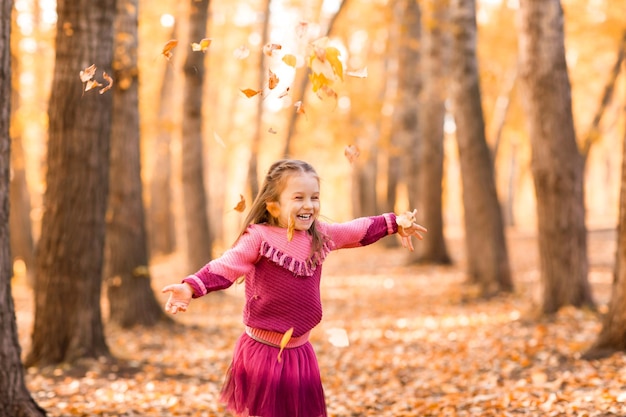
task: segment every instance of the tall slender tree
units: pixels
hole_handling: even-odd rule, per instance
[[[189,270],[194,271],[198,269],[211,259],[212,251],[212,241],[209,229],[207,199],[204,177],[205,173],[203,137],[204,128],[202,116],[203,106],[203,92],[205,81],[205,55],[201,52],[195,52],[189,47],[184,65],[184,95],[182,129],[182,182],[187,242],[187,257]],[[198,42],[206,37],[209,4],[209,0],[190,0],[189,42]]]
[[[12,266],[9,231],[10,140],[9,134],[10,116],[10,100],[3,99],[0,103],[0,417],[26,417],[45,416],[45,412],[32,399],[25,384],[24,371],[21,360],[21,350],[18,339],[16,319],[11,288]],[[10,0],[0,3],[0,96],[6,98],[11,96],[11,63],[10,42],[11,14],[13,2]]]
[[[445,101],[448,95],[449,41],[446,28],[449,17],[449,1],[428,0],[422,3],[424,8],[421,18],[423,22],[420,37],[421,52],[420,57],[420,72],[422,88],[419,95],[416,99],[418,123],[416,138],[411,147],[411,170],[412,186],[409,190],[411,206],[418,208],[418,220],[427,226],[429,231],[428,237],[411,256],[412,261],[446,264],[451,263],[444,237],[443,208],[444,134]]]
[[[482,296],[492,296],[499,292],[513,290],[502,214],[497,195],[491,153],[486,141],[484,118],[482,109],[476,49],[477,28],[475,0],[452,0],[452,14],[454,38],[452,52],[451,98],[455,122],[462,181],[465,234],[465,246],[469,281],[478,285]]]
[[[621,182],[617,244],[613,283],[609,309],[603,320],[602,328],[595,342],[583,356],[587,359],[595,359],[609,356],[618,351],[626,351],[626,128],[622,146],[622,163]]]
[[[105,246],[105,261],[104,276],[110,308],[109,320],[123,327],[131,327],[135,325],[152,326],[166,317],[161,309],[152,289],[148,261],[148,250],[141,170],[140,139],[138,99],[138,86],[139,76],[137,67],[138,31],[138,0],[118,0],[115,30],[115,51],[113,64],[115,84],[113,88],[113,113],[111,134],[110,185]]]
[[[148,227],[149,247],[151,254],[169,254],[175,251],[176,245],[175,217],[173,212],[172,165],[171,146],[174,123],[172,115],[177,104],[172,100],[175,90],[174,63],[164,60],[164,70],[157,107],[158,116],[157,123],[157,131],[153,146],[154,159],[150,185],[150,194],[148,216]],[[176,39],[176,25],[172,29],[171,39]]]
[[[113,95],[108,91],[98,95],[98,88],[87,91],[78,74],[90,74],[89,67],[95,66],[94,80],[107,84],[103,71],[110,75],[113,52],[114,21],[116,10],[116,0],[59,0],[57,4],[56,60],[49,109],[49,135],[44,212],[36,256],[35,313],[31,350],[25,360],[28,365],[73,362],[81,358],[108,356],[109,352],[104,336],[100,308],[109,170],[109,145]]]
[[[563,10],[559,0],[521,0],[519,11],[520,92],[527,117],[532,156],[531,163],[537,203],[538,236],[541,279],[543,288],[542,313],[553,314],[565,305],[581,306],[594,304],[588,279],[587,233],[585,223],[583,159],[577,146],[572,112],[571,91],[565,55]]]
[[[418,2],[410,0],[396,0],[393,4],[393,26],[390,30],[389,48],[393,48],[393,54],[397,56],[396,64],[397,80],[389,143],[389,154],[387,172],[387,195],[384,211],[394,211],[397,198],[397,189],[407,171],[414,144],[419,141],[418,120],[418,99],[421,89],[421,75],[419,69],[420,56],[421,12]],[[398,242],[398,239],[387,239],[386,242]]]

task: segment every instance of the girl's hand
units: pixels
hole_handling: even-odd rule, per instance
[[[170,292],[169,298],[165,305],[165,311],[172,314],[176,314],[178,311],[185,312],[193,296],[193,290],[188,284],[184,283],[180,284],[174,284],[166,286],[162,290],[163,293]]]
[[[420,240],[424,239],[422,233],[428,232],[426,228],[416,223],[415,224],[415,219],[416,209],[412,212],[406,212],[396,217],[396,221],[398,225],[398,233],[401,237],[401,242],[403,247],[407,248],[411,251],[415,251],[412,242],[411,237],[414,236]]]

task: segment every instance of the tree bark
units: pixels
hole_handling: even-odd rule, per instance
[[[56,40],[56,62],[49,106],[49,136],[46,183],[41,235],[38,245],[36,259],[35,314],[31,350],[26,361],[28,365],[41,365],[75,361],[81,358],[94,358],[110,355],[104,338],[100,304],[109,170],[109,146],[112,105],[111,91],[98,95],[98,89],[85,91],[78,76],[80,71],[92,65],[97,67],[95,79],[105,83],[102,72],[110,74],[113,51],[113,24],[116,8],[115,0],[62,0],[57,3],[58,22]]]
[[[176,246],[175,219],[172,206],[173,202],[172,186],[171,182],[172,174],[172,163],[171,152],[172,132],[174,125],[172,115],[176,106],[172,98],[175,92],[174,73],[174,65],[170,62],[164,61],[164,73],[159,96],[158,109],[157,132],[153,147],[154,159],[150,185],[150,199],[148,215],[148,230],[149,246],[151,254],[161,254],[165,255],[175,252]],[[172,30],[172,39],[175,39],[176,30]]]
[[[34,241],[32,231],[30,194],[26,174],[26,163],[22,140],[22,131],[21,126],[13,126],[11,138],[11,170],[10,203],[12,214],[10,218],[10,243],[13,260],[22,259],[26,268],[28,286],[34,287]],[[10,95],[13,114],[18,109],[20,102],[18,83],[19,70],[17,61],[13,56],[11,60],[12,70],[12,87]]]
[[[212,241],[209,229],[207,199],[204,176],[203,125],[202,117],[205,70],[204,54],[200,52],[194,52],[189,47],[184,65],[184,90],[182,144],[182,174],[184,209],[186,225],[188,270],[195,271],[204,265],[212,258]],[[190,0],[190,12],[189,35],[190,42],[197,42],[206,37],[206,29],[208,17],[209,0]]]
[[[113,63],[115,84],[113,88],[113,117],[111,131],[110,185],[105,246],[105,259],[104,278],[107,290],[110,311],[109,320],[125,328],[137,325],[152,326],[166,317],[155,297],[152,287],[148,265],[147,238],[141,174],[141,164],[138,100],[138,83],[139,77],[137,65],[138,31],[138,0],[118,0],[116,21],[115,54]]]
[[[21,350],[18,339],[17,327],[13,299],[11,289],[12,261],[10,248],[9,217],[10,149],[11,144],[9,133],[11,102],[5,99],[0,102],[0,417],[26,417],[45,416],[45,411],[38,406],[31,397],[25,384],[24,371],[21,361]],[[0,4],[0,97],[9,98],[11,94],[11,63],[10,42],[12,1],[5,1]]]
[[[538,234],[541,279],[543,288],[542,313],[549,314],[558,311],[560,307],[567,305],[580,306],[593,306],[593,301],[587,276],[588,270],[587,239],[585,221],[583,170],[583,159],[577,148],[572,111],[571,92],[565,57],[563,11],[559,0],[521,0],[519,10],[520,34],[519,38],[521,94],[527,118],[531,147],[531,163],[537,202]]]
[[[450,264],[451,260],[448,253],[444,236],[443,212],[444,132],[445,101],[447,97],[447,75],[449,42],[444,27],[448,19],[449,7],[447,2],[431,0],[424,2],[422,41],[421,45],[422,49],[421,62],[422,89],[418,98],[418,125],[419,132],[410,149],[413,155],[410,195],[411,207],[418,208],[418,222],[428,227],[428,238],[423,240],[410,258],[412,262],[427,262],[439,264]]]
[[[456,124],[456,135],[458,146],[462,180],[465,233],[465,245],[469,283],[478,284],[482,297],[492,296],[502,291],[513,290],[501,209],[497,196],[492,159],[486,139],[476,54],[476,38],[477,34],[475,0],[453,0],[452,5],[454,33],[451,86],[453,112]]]
[[[618,351],[626,351],[626,130],[625,128],[622,149],[622,164],[617,243],[617,247],[614,271],[614,278],[608,312],[603,319],[602,328],[595,342],[582,357],[586,359],[598,359],[607,357]]]
[[[251,144],[250,158],[248,168],[247,180],[252,199],[256,198],[259,192],[258,163],[259,151],[263,133],[263,122],[264,106],[263,93],[256,97],[257,101],[257,111],[255,117],[255,129]],[[259,88],[262,88],[267,73],[268,67],[265,56],[264,47],[268,42],[269,38],[269,27],[271,4],[271,0],[265,0],[264,8],[262,17],[261,40],[262,49],[260,48],[258,72],[258,80]]]

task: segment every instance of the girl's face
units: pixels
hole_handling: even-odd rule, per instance
[[[288,228],[289,224],[293,222],[294,229],[304,231],[309,229],[318,215],[320,210],[319,189],[319,182],[317,177],[311,173],[298,173],[288,177],[284,188],[279,197],[278,205],[275,203],[268,203],[267,208],[271,215],[277,218],[279,227]]]

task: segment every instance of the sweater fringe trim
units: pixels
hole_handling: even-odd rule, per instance
[[[288,270],[297,275],[307,277],[312,276],[325,259],[328,254],[331,250],[327,243],[325,243],[319,252],[312,255],[305,261],[299,261],[290,256],[278,249],[270,245],[268,242],[264,241],[261,245],[260,250],[260,255],[266,258],[270,261]]]

